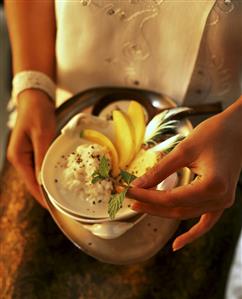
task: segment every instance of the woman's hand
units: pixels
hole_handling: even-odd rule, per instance
[[[37,180],[43,158],[55,134],[55,108],[52,102],[44,92],[34,89],[24,90],[19,96],[18,101],[18,114],[16,124],[11,135],[10,141],[7,154],[9,160],[15,167],[22,177],[29,191],[38,201],[43,206],[45,206],[39,187]]]
[[[129,189],[129,196],[139,201],[131,207],[137,211],[168,218],[187,219],[201,216],[200,221],[187,232],[178,237],[173,244],[173,250],[177,250],[199,237],[211,229],[221,216],[224,210],[232,205],[234,201],[237,183],[242,166],[242,97],[238,101],[223,112],[205,121],[195,128],[191,135],[183,141],[170,153],[161,160],[161,162],[142,177],[134,181],[134,188]],[[171,174],[184,167],[188,167],[197,175],[195,179],[191,184],[164,191],[159,191],[152,189],[148,189],[155,186]]]

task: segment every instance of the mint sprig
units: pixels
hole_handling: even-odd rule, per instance
[[[100,162],[98,169],[92,174],[92,184],[94,184],[99,181],[106,179],[110,177],[109,175],[110,171],[110,166],[108,160],[105,156],[102,156]]]
[[[110,199],[108,203],[108,211],[109,217],[113,220],[115,217],[117,213],[122,207],[123,202],[125,198],[126,194],[128,190],[128,188],[125,188],[125,190],[119,193],[111,195]]]
[[[136,176],[126,171],[122,170],[121,169],[120,175],[123,181],[129,186],[132,181],[137,178]]]
[[[111,195],[108,204],[108,211],[109,217],[113,220],[115,217],[117,213],[122,207],[125,197],[131,183],[135,178],[136,180],[136,176],[126,171],[122,170],[121,169],[120,176],[125,185],[124,189],[122,192],[114,194]],[[98,169],[92,174],[92,184],[94,184],[99,181],[106,180],[104,179],[110,178],[110,165],[108,159],[104,156],[102,156]]]
[[[136,180],[136,176],[126,171],[122,170],[121,171],[120,176],[126,185],[125,189],[122,192],[111,195],[108,205],[108,213],[111,219],[113,220],[115,217],[118,211],[122,208],[123,202],[125,198],[127,192],[131,183],[135,178]]]

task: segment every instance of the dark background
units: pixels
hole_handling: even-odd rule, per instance
[[[12,76],[11,67],[11,53],[6,23],[3,7],[3,0],[0,0],[0,137],[1,135],[0,142],[0,171],[1,171],[5,157],[6,149],[6,142],[8,135],[9,131],[6,125],[8,117],[7,107],[7,103],[10,97],[11,83]]]

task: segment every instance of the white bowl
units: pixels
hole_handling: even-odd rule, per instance
[[[103,220],[107,221],[110,220],[108,213],[108,203],[104,202],[98,203],[98,199],[93,198],[92,202],[84,199],[75,197],[70,191],[63,189],[63,166],[61,162],[63,158],[62,157],[72,153],[79,145],[89,143],[88,141],[80,137],[80,133],[85,127],[89,127],[85,118],[85,122],[79,121],[78,123],[78,118],[83,119],[83,113],[81,113],[72,119],[69,123],[63,130],[61,135],[52,143],[45,156],[41,170],[41,181],[44,188],[48,195],[50,200],[57,209],[76,220],[92,222],[92,223]],[[118,212],[115,218],[117,220],[125,219],[138,214],[130,208],[130,204],[134,201],[126,197],[122,207]],[[106,135],[113,141],[112,125],[107,122],[107,125],[95,127],[92,122],[91,127]],[[96,119],[88,114],[87,118]]]
[[[61,210],[56,208],[53,204],[54,201],[50,201],[49,196],[46,192],[46,188],[48,184],[44,188],[41,186],[50,213],[60,229],[72,243],[89,255],[103,262],[122,265],[142,262],[150,258],[164,246],[171,237],[177,228],[180,221],[148,215],[141,221],[131,229],[119,237],[114,239],[106,240],[96,236],[88,230],[83,227],[83,223],[75,220]],[[87,104],[83,105],[84,101],[88,104],[88,100],[92,104],[99,98],[103,97],[103,89],[98,89],[97,92],[88,91],[75,100],[69,102],[73,104],[59,110],[59,128],[62,128],[69,116],[82,110]],[[151,102],[155,106],[161,108],[175,106],[175,103],[165,96],[150,92],[136,90],[135,95],[137,92],[139,97]],[[178,180],[178,185],[181,186],[189,183],[192,178],[191,171],[185,168],[179,175]],[[188,120],[182,122],[178,132],[184,133],[191,132],[192,126]],[[120,89],[109,88],[105,91],[109,94],[118,93]],[[135,98],[132,96],[122,96],[118,98]],[[45,175],[42,171],[41,176]]]

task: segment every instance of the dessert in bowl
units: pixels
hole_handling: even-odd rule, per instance
[[[55,205],[64,209],[65,211],[82,218],[93,219],[93,222],[109,218],[107,206],[109,199],[114,190],[114,184],[118,177],[117,168],[115,171],[112,161],[114,161],[107,146],[101,145],[103,141],[111,144],[112,129],[109,123],[87,114],[79,114],[62,129],[62,133],[54,142],[51,146],[44,160],[42,170],[42,183],[51,200]],[[120,210],[117,216],[117,219],[125,218],[135,214],[137,214],[129,208],[130,200],[126,200],[124,205]],[[73,124],[78,119],[78,125],[74,129]],[[91,141],[92,138],[99,139],[96,141]]]
[[[131,101],[126,111],[112,110],[112,119],[108,120],[83,113],[76,115],[62,130],[61,134],[52,144],[46,155],[42,166],[41,179],[44,188],[51,202],[58,210],[72,218],[81,222],[90,224],[103,223],[110,221],[129,221],[134,218],[133,223],[137,223],[137,213],[131,209],[132,199],[127,198],[126,193],[133,179],[142,175],[159,161],[169,151],[184,138],[184,134],[179,133],[178,121],[173,119],[174,115],[187,108],[176,108],[164,111],[156,116],[147,124],[144,109],[138,102]],[[157,186],[161,189],[173,188],[178,183],[178,175],[175,173]],[[92,226],[86,227],[92,232]]]

